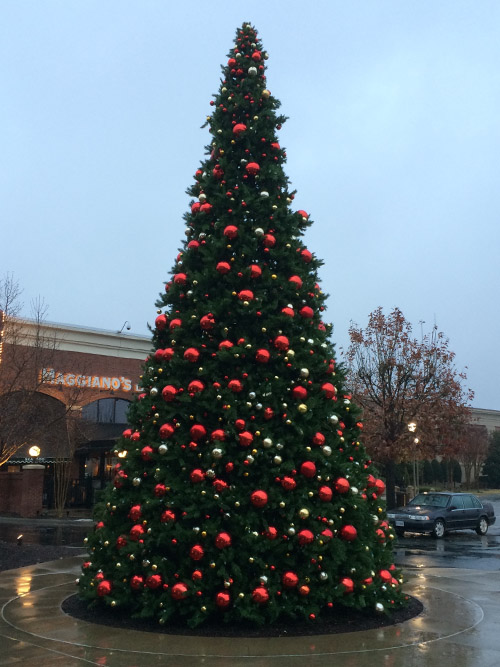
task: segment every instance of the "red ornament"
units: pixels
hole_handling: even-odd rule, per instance
[[[333,492],[332,489],[328,486],[324,485],[325,486],[321,486],[318,493],[319,497],[323,502],[330,502],[333,496]]]
[[[262,274],[262,270],[259,265],[254,264],[250,266],[250,277],[253,278],[257,278],[261,276]]]
[[[348,480],[344,478],[341,477],[336,480],[335,485],[335,489],[338,493],[342,494],[347,492],[350,488],[350,484]]]
[[[173,386],[172,385],[168,385],[163,388],[162,393],[163,398],[166,402],[170,402],[174,400],[177,393],[177,389]]]
[[[212,208],[212,206],[210,203],[206,202],[202,204],[200,208],[200,211],[205,214],[210,212]]]
[[[274,411],[270,407],[266,407],[264,410],[264,416],[265,420],[267,420],[271,419],[274,415]]]
[[[200,320],[200,325],[202,329],[207,330],[211,330],[213,327],[215,323],[214,317],[210,312],[209,314],[202,316]]]
[[[272,540],[276,539],[278,533],[277,529],[273,526],[269,526],[265,533],[267,539]]]
[[[198,361],[200,354],[200,353],[196,348],[190,347],[185,350],[183,357],[188,361],[193,363]]]
[[[221,166],[217,164],[213,169],[212,172],[213,176],[218,180],[222,179],[224,175],[224,172]]]
[[[303,249],[300,254],[302,258],[305,263],[310,263],[312,259],[312,254],[309,250],[305,249]]]
[[[309,214],[303,210],[298,210],[297,213],[299,215],[303,218],[307,219],[309,218]]]
[[[292,490],[296,488],[296,482],[294,478],[288,476],[284,476],[281,482],[282,487],[286,490]]]
[[[337,391],[333,384],[329,383],[324,383],[321,385],[321,389],[324,393],[327,399],[333,399]]]
[[[144,528],[139,524],[137,524],[132,527],[130,531],[130,537],[132,541],[138,541],[144,534]]]
[[[170,424],[168,423],[164,423],[159,429],[159,435],[161,439],[167,439],[172,436],[175,431],[174,427]]]
[[[275,246],[276,242],[276,238],[271,234],[265,234],[263,238],[263,245],[267,248],[271,248]]]
[[[324,539],[329,540],[333,538],[333,532],[329,529],[327,528],[322,531],[321,534]]]
[[[155,574],[151,575],[146,578],[146,586],[151,589],[155,589],[159,588],[162,584],[162,579],[161,575]]]
[[[215,544],[218,549],[223,549],[229,547],[231,544],[231,539],[230,535],[226,532],[221,532],[216,535],[215,542]]]
[[[225,608],[229,606],[231,599],[229,594],[225,591],[221,591],[216,594],[215,599],[216,605],[220,608]]]
[[[383,494],[385,490],[385,483],[380,479],[376,479],[375,484],[375,493],[379,496]]]
[[[193,581],[198,581],[202,580],[203,576],[202,572],[199,570],[194,570],[191,576],[192,576]]]
[[[162,513],[161,518],[161,522],[164,523],[168,523],[174,521],[176,517],[174,512],[171,510],[166,510]]]
[[[125,536],[122,535],[118,537],[116,541],[116,547],[119,549],[123,548],[127,545],[127,541]]]
[[[143,588],[144,584],[144,580],[142,576],[138,575],[135,575],[131,578],[130,583],[130,587],[134,590],[140,590]]]
[[[135,442],[139,441],[141,436],[140,437],[140,433],[137,431],[136,431],[131,434],[130,439]]]
[[[377,538],[380,543],[381,543],[385,542],[386,538],[386,536],[384,532],[381,528],[377,528],[377,529],[375,532]]]
[[[261,586],[256,588],[252,591],[252,600],[259,604],[265,604],[269,599],[269,594],[266,588]]]
[[[190,429],[190,434],[193,440],[198,441],[206,437],[207,433],[207,432],[204,426],[200,424],[194,424]]]
[[[201,205],[201,203],[199,202],[194,202],[191,206],[191,210],[192,214],[195,214],[199,212]]]
[[[308,478],[313,478],[316,474],[316,465],[311,461],[306,461],[302,463],[300,470],[301,474]]]
[[[251,175],[255,175],[256,174],[260,171],[260,167],[258,163],[254,162],[249,162],[246,166],[246,172]]]
[[[150,461],[151,459],[151,455],[153,454],[153,450],[150,446],[146,446],[141,449],[141,457],[143,461]]]
[[[375,477],[371,474],[370,473],[367,477],[367,486],[370,487],[374,487],[376,482],[376,481]]]
[[[195,240],[191,240],[187,245],[188,249],[192,249],[195,250],[199,248],[200,244],[199,242]]]
[[[177,318],[171,321],[169,327],[170,330],[174,330],[174,329],[179,327],[183,324],[182,323],[181,319]]]
[[[188,387],[188,391],[190,394],[194,394],[202,391],[206,388],[205,387],[204,383],[199,380],[194,380],[189,383]]]
[[[220,349],[218,350],[223,350],[232,348],[233,347],[233,343],[231,341],[227,340],[222,340],[218,347]]]
[[[284,573],[282,577],[282,581],[285,587],[290,588],[297,586],[299,580],[298,577],[294,572],[289,571]]]
[[[300,309],[299,313],[302,317],[306,319],[310,319],[313,317],[314,313],[312,308],[308,306],[305,306]]]
[[[130,429],[125,429],[122,433],[122,437],[124,437],[126,439],[130,439],[132,434],[132,430]]]
[[[174,275],[174,283],[181,286],[186,284],[187,282],[187,277],[185,273],[179,273]]]
[[[111,582],[107,580],[103,580],[98,584],[97,588],[97,592],[98,596],[102,597],[110,594],[111,592],[112,587]]]
[[[325,441],[325,436],[320,432],[316,432],[312,439],[314,444],[320,446],[324,445]]]
[[[387,570],[384,569],[379,571],[379,576],[385,583],[389,583],[391,581],[392,577],[391,573]]]
[[[215,479],[213,482],[213,485],[217,492],[221,492],[229,488],[228,484],[223,480],[219,479]]]
[[[254,438],[252,433],[248,431],[244,431],[239,434],[239,444],[242,446],[246,447],[250,446],[253,441]]]
[[[281,313],[289,317],[294,317],[295,315],[293,308],[288,307],[284,307],[283,309],[282,307]]]
[[[238,431],[242,431],[245,427],[246,424],[244,420],[242,419],[236,419],[235,423],[235,427]]]
[[[231,265],[227,262],[221,261],[216,265],[216,269],[218,273],[223,274],[221,275],[226,274],[231,270]]]
[[[185,583],[180,582],[173,585],[170,592],[172,598],[176,600],[181,600],[186,597],[188,593],[188,589]]]
[[[129,512],[128,516],[132,521],[136,522],[141,518],[142,514],[142,510],[141,505],[136,505],[132,506]]]
[[[204,551],[203,547],[199,544],[195,544],[191,549],[190,552],[190,556],[192,560],[198,561],[202,559],[204,555]]]
[[[211,433],[211,437],[212,441],[224,441],[225,439],[225,433],[223,429],[216,429]]]
[[[241,290],[238,294],[238,298],[243,301],[251,301],[254,299],[254,295],[252,291],[250,290]]]
[[[357,535],[357,531],[355,527],[351,525],[346,525],[341,528],[340,532],[340,536],[343,540],[348,541],[353,541],[356,539]]]
[[[166,327],[168,322],[167,317],[163,314],[156,316],[155,323],[156,329],[159,331],[163,331]]]
[[[199,483],[203,481],[205,477],[203,470],[199,469],[194,469],[190,474],[190,478],[193,483]]]
[[[306,399],[308,394],[308,393],[305,387],[301,386],[297,386],[292,389],[292,394],[294,398],[301,401]]]
[[[228,388],[235,393],[238,393],[242,391],[243,387],[243,386],[240,380],[234,379],[228,382]]]
[[[253,506],[261,508],[266,505],[268,501],[268,497],[267,493],[263,490],[257,490],[252,493],[250,499]]]
[[[252,53],[252,61],[253,59],[256,63],[257,62],[261,60],[261,52],[257,50]]]
[[[340,584],[343,586],[344,590],[344,594],[348,594],[353,592],[354,590],[354,583],[352,579],[345,577],[341,579]]]
[[[314,535],[310,530],[304,529],[297,534],[298,541],[300,545],[304,545],[312,543],[314,540]]]
[[[260,363],[266,363],[268,362],[270,358],[270,354],[268,350],[264,349],[258,349],[256,353],[256,361]]]
[[[295,289],[300,290],[298,289],[302,288],[303,283],[300,277],[296,275],[294,275],[289,278],[289,282],[293,285]]]
[[[223,233],[225,237],[226,237],[231,240],[235,239],[238,235],[238,229],[236,226],[232,225],[227,225],[224,229]]]
[[[166,487],[164,484],[160,483],[155,485],[154,489],[154,493],[156,497],[163,497],[166,493]]]
[[[275,338],[274,343],[275,347],[280,350],[284,351],[288,350],[289,346],[289,340],[286,336],[280,335]]]
[[[245,124],[239,123],[233,126],[233,134],[237,136],[237,137],[241,135],[245,132],[247,128]]]

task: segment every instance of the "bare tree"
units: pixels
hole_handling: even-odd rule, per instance
[[[368,325],[364,330],[352,324],[349,331],[351,343],[347,352],[348,371],[355,400],[364,410],[364,441],[372,457],[385,467],[388,507],[395,506],[395,467],[398,462],[433,457],[438,454],[445,456],[452,455],[457,445],[457,435],[470,418],[467,404],[474,394],[461,386],[467,377],[454,368],[454,353],[449,350],[448,341],[436,327],[419,341],[412,336],[411,324],[405,320],[402,312],[397,307],[386,317],[380,307],[370,314]],[[411,423],[416,424],[417,431],[411,432],[407,426]]]
[[[23,447],[49,435],[51,430],[57,431],[57,425],[65,422],[66,417],[77,403],[81,390],[76,386],[66,393],[64,404],[53,399],[54,403],[48,407],[45,382],[42,369],[54,366],[54,361],[59,345],[57,335],[50,329],[45,326],[47,307],[40,297],[31,304],[31,319],[24,319],[19,316],[22,308],[20,286],[11,274],[7,274],[0,282],[0,467],[12,458]]]
[[[477,480],[488,454],[488,447],[489,441],[487,427],[476,424],[469,424],[464,428],[458,443],[456,453],[456,457],[464,469],[465,485],[470,490],[472,482]]]

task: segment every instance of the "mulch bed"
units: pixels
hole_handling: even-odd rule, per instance
[[[381,628],[404,622],[420,614],[423,610],[422,602],[410,596],[407,605],[404,609],[395,610],[389,615],[372,612],[361,612],[346,608],[329,610],[319,619],[312,623],[288,620],[269,625],[254,627],[244,624],[227,624],[221,622],[207,620],[203,625],[193,629],[187,627],[180,621],[172,621],[167,625],[160,625],[151,620],[130,618],[125,613],[106,607],[88,607],[86,602],[82,600],[75,594],[64,600],[61,609],[68,615],[87,622],[124,629],[169,634],[192,636],[248,638],[288,637],[355,632]]]

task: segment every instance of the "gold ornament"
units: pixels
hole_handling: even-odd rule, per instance
[[[305,519],[309,517],[310,513],[308,509],[306,508],[301,508],[299,511],[299,516],[301,519]]]
[[[307,405],[302,403],[298,405],[298,411],[302,414],[306,413],[308,410]]]
[[[268,89],[264,89],[262,92],[262,96],[264,99],[268,99],[269,98],[271,94],[269,90]]]

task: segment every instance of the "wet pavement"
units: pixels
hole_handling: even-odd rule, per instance
[[[75,581],[82,559],[77,557],[0,573],[0,638],[2,648],[1,665],[74,667],[88,665],[115,667],[145,667],[168,664],[183,667],[202,665],[206,667],[290,667],[303,665],[305,660],[312,667],[330,666],[343,667],[412,667],[453,665],[457,667],[497,667],[500,663],[500,647],[497,616],[500,573],[456,568],[431,568],[425,572],[410,572],[406,590],[424,603],[424,612],[417,617],[399,625],[368,631],[334,635],[257,639],[185,637],[109,628],[78,620],[64,614],[61,609],[62,600],[75,592]]]
[[[455,532],[438,541],[429,536],[408,535],[395,542],[395,560],[403,569],[406,581],[405,590],[423,602],[425,611],[417,617],[399,625],[374,630],[344,634],[302,637],[247,639],[168,636],[99,626],[69,617],[61,609],[62,601],[75,592],[75,579],[79,574],[81,557],[74,557],[0,573],[0,664],[8,666],[21,664],[25,667],[102,665],[110,667],[147,667],[155,665],[222,667],[297,667],[307,661],[311,667],[331,666],[340,667],[444,667],[498,667],[500,663],[500,647],[498,617],[500,586],[500,519],[484,538],[471,531]],[[39,540],[65,540],[68,545],[79,545],[90,523],[75,526],[63,521],[63,531],[52,533],[40,531]],[[500,499],[495,504],[496,515],[500,517]]]

